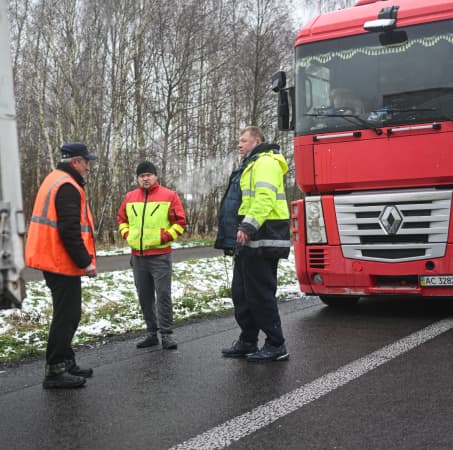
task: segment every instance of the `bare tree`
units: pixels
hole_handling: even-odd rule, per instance
[[[26,215],[30,214],[36,191],[45,174],[59,163],[59,146],[66,140],[83,140],[99,155],[87,186],[95,217],[102,239],[116,240],[116,212],[124,193],[136,185],[135,166],[141,160],[150,159],[159,167],[161,182],[177,189],[183,197],[190,220],[190,230],[201,232],[214,230],[218,205],[230,171],[237,160],[237,134],[243,126],[255,123],[264,127],[269,136],[283,141],[275,128],[275,98],[269,88],[271,74],[280,67],[290,65],[292,60],[292,44],[295,34],[288,12],[290,0],[166,0],[11,0],[14,70]]]

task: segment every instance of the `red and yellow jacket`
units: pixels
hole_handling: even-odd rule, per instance
[[[25,255],[26,264],[30,267],[46,271],[73,276],[84,275],[84,269],[77,266],[65,248],[59,234],[57,213],[55,203],[55,197],[62,184],[69,183],[77,189],[80,195],[80,223],[82,240],[88,252],[92,257],[91,263],[95,265],[96,261],[94,237],[94,224],[91,212],[86,199],[85,191],[72,176],[61,170],[53,170],[44,180],[39,190],[35,201],[26,244]]]
[[[147,190],[139,188],[127,193],[118,211],[117,217],[121,236],[126,239],[134,255],[144,256],[162,254],[171,252],[171,242],[184,232],[186,224],[186,218],[182,204],[177,193],[156,183]]]

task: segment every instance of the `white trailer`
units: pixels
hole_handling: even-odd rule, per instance
[[[23,245],[25,230],[25,225],[23,209],[20,168],[16,122],[15,104],[10,49],[10,43],[7,0],[0,0],[0,309],[16,307],[20,307],[25,294],[22,272],[24,265]]]

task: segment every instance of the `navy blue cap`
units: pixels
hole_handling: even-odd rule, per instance
[[[68,143],[65,143],[61,148],[62,155],[62,159],[70,158],[80,156],[84,158],[89,160],[93,160],[98,159],[96,155],[89,153],[89,152],[85,144],[78,142],[72,142]]]

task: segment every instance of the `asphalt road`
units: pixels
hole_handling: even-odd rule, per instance
[[[80,363],[94,367],[95,375],[82,390],[46,391],[42,389],[43,361],[39,360],[0,370],[0,447],[7,449],[190,449],[225,448],[229,443],[232,449],[343,449],[428,450],[453,448],[453,382],[453,303],[449,300],[428,301],[392,298],[362,300],[355,309],[337,310],[325,307],[315,296],[281,303],[281,314],[291,358],[285,363],[253,364],[241,359],[228,359],[220,357],[220,349],[237,338],[237,328],[232,314],[183,324],[174,331],[179,343],[178,351],[164,351],[159,348],[139,350],[134,346],[140,337],[135,335],[98,346],[79,350],[77,356]]]
[[[191,247],[189,248],[184,248],[174,249],[172,253],[173,257],[173,262],[177,262],[190,259],[196,259],[206,257],[221,256],[224,252],[210,247]],[[117,270],[125,270],[130,268],[130,255],[117,255],[113,256],[105,256],[97,257],[97,267],[98,273],[107,272]],[[32,281],[43,280],[42,272],[31,268],[26,268],[23,272],[24,281]]]

